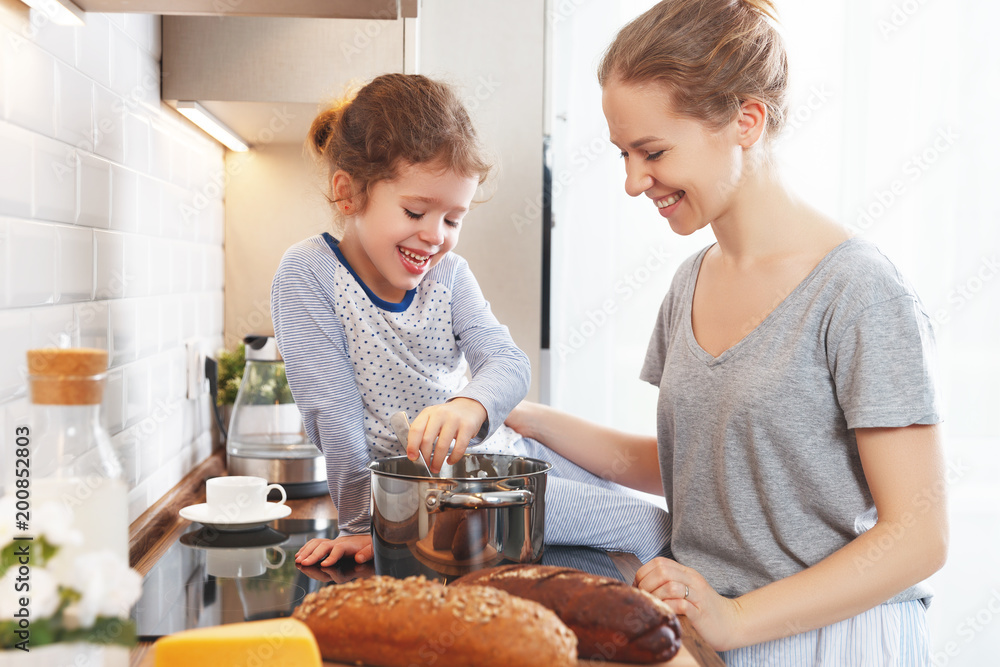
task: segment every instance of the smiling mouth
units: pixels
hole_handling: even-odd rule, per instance
[[[685,191],[681,190],[661,200],[656,201],[655,204],[660,209],[666,208],[675,204],[685,196]]]
[[[408,249],[398,246],[396,247],[406,262],[407,262],[415,268],[420,269],[426,266],[433,254],[430,255],[420,254]]]

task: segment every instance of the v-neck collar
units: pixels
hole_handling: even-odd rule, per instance
[[[685,333],[688,345],[694,355],[709,366],[718,366],[734,356],[743,348],[747,346],[775,321],[793,304],[823,270],[830,260],[844,248],[856,241],[858,237],[852,237],[842,242],[828,252],[796,287],[749,333],[716,357],[707,352],[698,342],[693,331],[693,296],[702,264],[707,253],[715,244],[704,248],[693,264],[683,304]]]

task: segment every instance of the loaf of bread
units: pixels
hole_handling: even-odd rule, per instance
[[[476,586],[449,588],[420,576],[403,579],[375,576],[338,585],[329,585],[307,596],[292,615],[307,625],[316,637],[323,658],[330,661],[388,667],[406,667],[416,664],[432,664],[438,667],[511,667],[517,665],[576,666],[576,638],[553,612],[534,602],[512,596],[498,589]]]
[[[650,594],[616,580],[569,568],[537,565],[506,565],[473,572],[454,581],[451,586],[492,586],[522,598],[535,601],[554,611],[577,636],[579,657],[625,663],[648,663],[670,660],[680,649],[680,627],[676,616],[667,605]]]

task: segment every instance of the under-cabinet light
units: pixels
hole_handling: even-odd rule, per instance
[[[80,27],[85,25],[85,12],[70,0],[22,0],[22,2],[41,14],[54,23],[60,25]]]
[[[244,152],[249,150],[249,146],[234,132],[205,109],[202,105],[195,101],[177,101],[177,110],[208,134],[232,150],[238,152]]]

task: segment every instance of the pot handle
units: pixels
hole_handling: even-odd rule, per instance
[[[455,493],[433,488],[428,490],[425,500],[425,504],[428,510],[455,509],[465,509],[469,510],[478,509],[517,506],[530,506],[533,502],[533,492],[522,489],[518,490],[492,491],[473,493]]]

